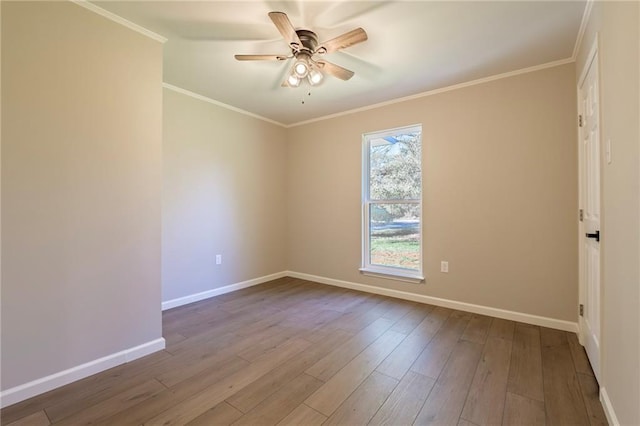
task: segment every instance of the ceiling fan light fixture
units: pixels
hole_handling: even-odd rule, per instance
[[[322,81],[324,76],[323,75],[319,70],[315,69],[311,69],[309,72],[308,77],[309,83],[313,86],[317,85]]]
[[[288,78],[287,81],[288,85],[292,87],[298,87],[300,83],[301,79],[296,76],[296,75],[292,73]]]
[[[298,58],[294,65],[293,70],[293,72],[297,77],[302,78],[306,77],[308,75],[310,68],[309,64],[306,58],[302,57]]]

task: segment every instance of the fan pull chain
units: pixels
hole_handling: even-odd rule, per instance
[[[304,96],[301,101],[301,105],[302,103],[304,106],[305,102]],[[307,96],[311,96],[311,92],[310,90],[307,94]]]

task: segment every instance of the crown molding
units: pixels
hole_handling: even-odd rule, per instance
[[[581,46],[585,31],[592,9],[595,0],[587,0],[581,23],[571,57],[551,62],[491,76],[445,87],[361,107],[290,124],[285,124],[215,100],[199,94],[164,82],[163,87],[206,102],[286,128],[291,128],[378,108],[459,89],[489,82],[518,75],[563,65],[574,62]],[[168,39],[102,8],[86,0],[68,0],[78,5],[164,44]]]
[[[86,0],[68,0],[73,3],[84,8],[104,17],[112,21],[124,26],[148,37],[161,43],[165,43],[168,39],[143,27],[123,18],[96,5]]]
[[[430,96],[490,82],[519,75],[564,65],[575,62],[575,59],[573,57],[508,72],[470,81],[437,89],[374,104],[312,119],[292,124],[285,126],[289,128],[304,125],[316,122],[365,111],[408,101],[416,99]]]
[[[274,124],[284,128],[289,127],[282,123],[276,121],[253,113],[215,100],[199,94],[179,87],[165,82],[163,85],[164,88],[174,91],[217,106],[236,112]]]
[[[583,14],[581,23],[576,39],[572,55],[574,62],[577,58],[577,55],[579,51],[582,44],[584,35],[591,13],[594,2],[594,0],[587,0]]]

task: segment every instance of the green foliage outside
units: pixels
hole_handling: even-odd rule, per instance
[[[394,142],[370,146],[370,200],[419,200],[421,196],[421,146],[419,134],[397,135]],[[414,204],[385,204],[372,207],[371,217],[372,221],[380,221],[388,223],[398,218],[419,218],[418,206]]]
[[[419,269],[420,255],[420,245],[417,232],[406,236],[372,236],[371,241],[371,262],[372,264],[413,269]]]

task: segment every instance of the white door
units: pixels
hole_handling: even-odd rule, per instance
[[[594,48],[579,84],[579,116],[580,194],[581,221],[580,232],[580,306],[581,315],[580,320],[581,340],[585,348],[596,377],[599,379],[600,373],[600,243],[600,145],[598,59],[597,49]]]

